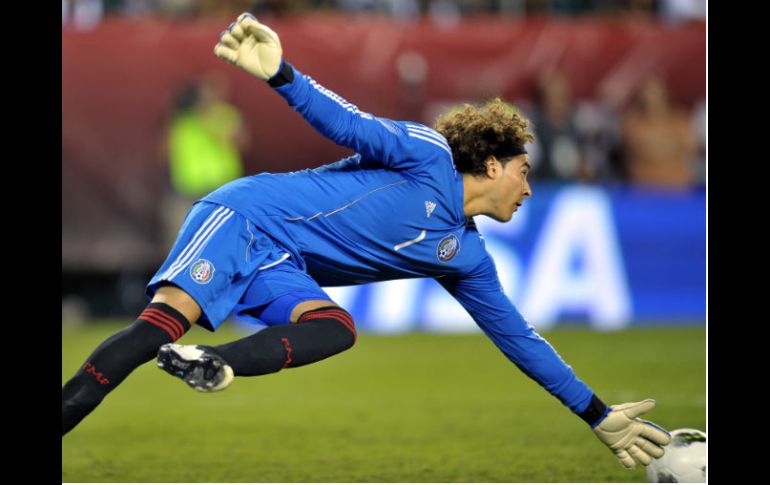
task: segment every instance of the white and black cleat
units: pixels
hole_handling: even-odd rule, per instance
[[[202,347],[191,345],[165,344],[160,348],[157,358],[158,367],[170,374],[181,379],[194,389],[201,392],[211,392],[223,390],[230,385],[234,377],[233,369],[219,356],[207,351]]]

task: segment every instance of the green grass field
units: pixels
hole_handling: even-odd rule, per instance
[[[484,335],[444,335],[422,334],[384,336],[361,334],[355,348],[323,362],[262,377],[238,378],[227,391],[209,394],[198,393],[157,368],[153,361],[139,368],[74,430],[62,439],[62,482],[645,482],[644,469],[625,471],[582,421],[509,362]],[[581,378],[609,404],[653,397],[659,406],[644,417],[670,429],[688,427],[706,430],[706,332],[704,327],[638,329],[614,333],[599,333],[584,329],[556,330],[542,333]],[[123,326],[103,324],[62,331],[62,385],[101,341]],[[241,336],[227,325],[214,335],[195,327],[180,343],[221,343]]]

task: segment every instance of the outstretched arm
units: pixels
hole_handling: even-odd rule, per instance
[[[666,431],[653,423],[639,419],[640,415],[653,409],[656,402],[650,399],[636,403],[630,403],[609,407],[603,403],[587,385],[580,380],[549,343],[530,326],[505,295],[491,257],[487,257],[471,275],[463,277],[446,277],[436,280],[448,290],[469,313],[484,332],[515,365],[583,419],[589,425],[600,440],[610,448],[624,467],[633,469],[637,463],[647,466],[652,459],[664,455],[661,446],[668,444],[670,437]]]
[[[446,163],[453,168],[450,149],[444,137],[434,130],[418,123],[397,122],[361,111],[355,106],[303,74],[283,59],[283,52],[278,35],[251,15],[243,13],[222,35],[214,50],[216,55],[238,66],[258,78],[267,82],[320,133],[338,144],[353,149],[364,158],[377,161],[390,169],[422,171],[431,163]]]

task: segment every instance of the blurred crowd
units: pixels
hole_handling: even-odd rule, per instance
[[[105,15],[123,15],[128,16],[151,15],[191,17],[220,16],[232,16],[244,11],[249,11],[258,15],[276,15],[298,13],[310,11],[330,11],[374,13],[402,19],[412,19],[425,17],[443,22],[449,19],[481,13],[489,13],[507,15],[544,15],[567,16],[594,15],[631,15],[655,17],[671,22],[705,20],[707,0],[62,0],[62,21],[85,22],[96,22]]]
[[[533,181],[620,183],[677,189],[706,186],[706,167],[707,112],[705,98],[690,106],[680,106],[671,99],[665,77],[651,73],[620,101],[598,91],[595,99],[575,99],[568,76],[556,68],[541,71],[529,96],[522,100],[510,100],[512,109],[518,109],[531,120],[537,141],[529,148]],[[348,0],[63,0],[63,22],[96,22],[105,15],[233,16],[245,10],[260,15],[323,9],[351,12],[377,12],[398,17],[444,15],[444,19],[480,12],[539,13],[570,15],[605,13],[655,15],[670,21],[705,19],[706,0]],[[198,160],[180,148],[193,139],[200,145],[206,139],[207,154],[222,152],[229,172],[219,171],[213,179],[221,183],[240,174],[242,170],[239,153],[244,149],[243,131],[234,107],[223,108],[221,99],[216,110],[209,107],[180,112],[175,133],[177,152],[169,155],[172,166],[171,176],[177,175],[175,192],[189,198],[209,190],[209,186],[193,191],[182,187],[180,173],[211,173],[212,168],[191,170]],[[419,54],[412,52],[398,57],[397,69],[403,90],[398,110],[403,118],[429,123],[438,114],[425,95],[426,62]],[[215,133],[205,127],[217,125],[225,112],[233,129],[224,134]],[[202,106],[214,105],[203,96]],[[174,166],[174,157],[183,161]],[[439,106],[441,111],[452,106]]]
[[[619,101],[600,92],[595,98],[575,99],[568,76],[556,67],[539,72],[531,96],[508,102],[510,107],[530,120],[537,141],[528,147],[532,181],[626,184],[642,187],[678,190],[706,187],[707,110],[705,98],[688,108],[672,101],[664,76],[652,73],[640,80],[626,98]],[[179,102],[169,131],[168,159],[171,165],[172,184],[175,193],[181,195],[184,208],[191,201],[244,172],[239,154],[248,146],[247,135],[235,106],[227,104],[227,79],[204,77],[196,87],[201,93],[189,107]],[[463,105],[432,102],[424,97],[425,61],[415,53],[406,53],[397,60],[402,90],[398,110],[401,118],[431,124],[438,114]],[[186,100],[190,94],[188,85],[179,94],[177,100]],[[483,95],[467,101],[481,103],[491,96]]]
[[[690,109],[676,104],[672,101],[664,78],[653,73],[638,83],[629,100],[620,105],[601,99],[576,100],[572,97],[569,80],[563,73],[554,68],[541,73],[536,83],[535,94],[531,99],[517,103],[517,107],[532,121],[537,142],[530,149],[533,179],[544,180],[612,183],[617,182],[640,186],[682,189],[706,186],[706,161],[707,123],[706,100],[701,100]]]

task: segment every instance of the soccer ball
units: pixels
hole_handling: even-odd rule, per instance
[[[665,448],[665,455],[658,459],[654,459],[646,468],[648,482],[655,483],[706,483],[706,452],[707,448],[706,433],[695,429],[684,428],[671,431],[672,440]]]

